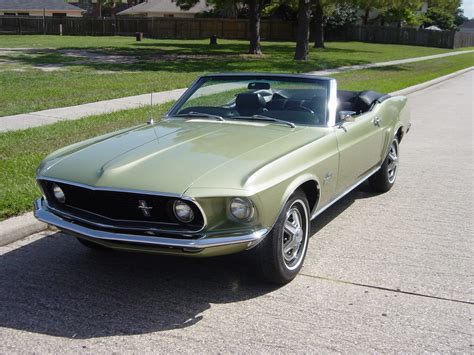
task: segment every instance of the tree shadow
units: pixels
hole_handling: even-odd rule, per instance
[[[193,259],[121,252],[98,252],[84,248],[73,238],[62,233],[55,233],[0,256],[0,327],[8,328],[60,337],[83,339],[121,335],[141,334],[188,327],[198,323],[213,304],[233,303],[255,298],[276,290],[275,286],[265,285],[257,278],[247,253],[208,259]],[[318,217],[312,224],[312,233],[316,233],[360,198],[368,198],[375,195],[363,186],[347,196]]]
[[[248,55],[244,44],[227,44],[215,47],[199,43],[163,43],[157,44],[139,43],[137,48],[124,47],[104,48],[70,48],[29,50],[20,55],[19,51],[8,53],[2,53],[2,60],[24,65],[30,65],[38,68],[57,65],[62,68],[78,68],[82,70],[108,71],[117,72],[151,72],[192,73],[215,72],[289,72],[298,73],[352,65],[365,64],[369,61],[357,59],[350,55],[358,50],[335,48],[323,49],[325,53],[345,53],[349,55],[336,58],[318,58],[318,51],[312,52],[310,60],[302,62],[293,60],[293,46],[274,44],[265,46],[266,55],[262,56]],[[80,53],[75,57],[70,55],[72,50]]]

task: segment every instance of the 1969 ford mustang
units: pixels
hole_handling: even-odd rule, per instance
[[[311,221],[367,178],[374,191],[386,192],[395,184],[399,161],[399,145],[410,126],[406,97],[393,97],[371,91],[356,92],[338,91],[336,79],[304,75],[242,74],[214,74],[201,77],[189,88],[162,119],[81,142],[56,151],[43,160],[37,171],[37,181],[44,196],[35,202],[35,214],[37,218],[77,237],[80,242],[91,248],[108,248],[166,254],[205,257],[248,251],[265,279],[277,283],[286,283],[293,279],[302,267],[308,245]]]

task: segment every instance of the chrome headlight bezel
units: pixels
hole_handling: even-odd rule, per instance
[[[245,197],[234,197],[229,200],[228,206],[228,214],[231,219],[238,222],[248,222],[252,220],[255,214],[255,207],[252,201]]]
[[[195,218],[194,212],[190,204],[185,201],[181,200],[176,200],[173,204],[173,212],[178,221],[182,223],[191,223]],[[183,216],[179,214],[179,209],[183,210],[187,209],[188,213],[188,218],[184,218]]]

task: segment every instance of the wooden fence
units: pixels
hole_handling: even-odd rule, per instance
[[[49,17],[44,19],[40,17],[18,17],[0,16],[0,33],[23,34],[59,34],[61,25],[63,35],[81,35],[102,36],[121,35],[126,36],[133,35],[137,32],[143,32],[146,37],[169,39],[192,39],[207,38],[215,34],[218,38],[237,39],[248,39],[248,21],[244,19],[186,18],[155,18],[121,17],[100,19],[94,18],[75,18],[69,17],[57,18]],[[325,36],[327,41],[356,41],[380,43],[416,45],[432,47],[451,48],[474,46],[474,34],[445,31],[433,31],[408,28],[402,28],[371,26],[349,26],[342,29],[327,29]],[[291,22],[276,20],[263,20],[261,24],[261,36],[263,40],[284,41],[294,41],[296,36],[296,24]]]

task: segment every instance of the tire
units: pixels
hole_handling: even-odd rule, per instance
[[[394,138],[391,143],[386,157],[381,167],[378,172],[373,175],[369,178],[369,183],[373,190],[380,192],[387,192],[392,188],[395,183],[398,171],[399,159],[399,146],[397,138]]]
[[[301,269],[304,261],[307,249],[310,229],[309,205],[305,194],[301,191],[297,191],[287,201],[271,232],[267,235],[263,242],[258,245],[253,251],[255,260],[262,279],[268,282],[281,285],[289,282],[294,279]],[[287,254],[283,252],[285,245],[288,251]]]
[[[90,249],[98,251],[108,251],[109,249],[99,244],[95,243],[83,238],[76,237],[77,240],[84,246]]]

